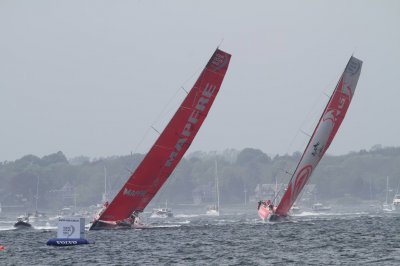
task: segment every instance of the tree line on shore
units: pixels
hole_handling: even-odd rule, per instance
[[[14,161],[0,162],[0,202],[4,206],[24,206],[33,208],[37,198],[39,209],[59,209],[73,202],[82,207],[101,203],[106,181],[109,200],[115,195],[143,158],[144,154],[134,154],[93,159],[83,156],[68,159],[61,151],[41,158],[33,155],[27,155]],[[152,202],[161,202],[193,204],[199,196],[203,203],[214,200],[216,165],[222,204],[238,204],[255,198],[255,189],[258,184],[278,183],[287,183],[301,155],[298,151],[291,155],[277,155],[272,157],[257,149],[247,148],[240,151],[234,150],[226,150],[222,152],[193,152],[184,157]],[[350,196],[356,199],[383,201],[386,194],[386,181],[388,176],[392,195],[398,190],[400,179],[400,148],[376,145],[369,150],[363,150],[338,156],[325,155],[309,182],[316,185],[318,198],[322,200],[332,200]]]

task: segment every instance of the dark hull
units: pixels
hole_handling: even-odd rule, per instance
[[[94,221],[90,227],[89,231],[90,230],[106,230],[117,229],[117,225],[115,224],[106,223],[101,221]]]
[[[276,209],[273,205],[269,205],[262,201],[260,201],[258,207],[258,213],[260,217],[263,221],[272,221],[270,222],[284,221],[288,220],[289,215],[283,215],[275,213]]]
[[[125,229],[132,229],[137,228],[134,224],[126,223],[110,223],[97,220],[93,222],[89,230],[106,230]]]
[[[286,221],[290,218],[287,218],[290,216],[284,215],[286,216],[275,214],[273,214],[269,216],[268,220],[272,222],[277,222]]]
[[[14,224],[14,227],[17,229],[28,229],[32,228],[32,225],[27,222],[19,221],[18,222]]]

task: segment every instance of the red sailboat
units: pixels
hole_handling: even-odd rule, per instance
[[[353,96],[360,74],[362,65],[362,61],[354,57],[351,57],[326,107],[316,127],[289,183],[286,190],[277,207],[274,207],[271,200],[261,200],[258,204],[258,214],[264,220],[275,220],[287,216],[289,211],[293,205],[321,159],[330,145],[344,118]]]
[[[214,53],[192,88],[166,127],[145,157],[115,197],[110,204],[106,203],[91,225],[90,230],[122,228],[129,228],[140,226],[138,216],[145,208],[156,194],[173,171],[189,147],[205,119],[220,88],[230,61],[231,55],[221,50],[217,49]]]

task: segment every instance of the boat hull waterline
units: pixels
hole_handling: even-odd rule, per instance
[[[30,223],[21,221],[19,221],[15,223],[14,226],[17,229],[31,229],[32,227],[32,225]]]

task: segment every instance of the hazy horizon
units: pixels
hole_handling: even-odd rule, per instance
[[[308,137],[300,131],[311,132],[351,54],[364,61],[359,82],[351,105],[342,125],[327,154],[338,155],[370,148],[377,144],[398,147],[400,131],[395,115],[400,97],[398,82],[400,35],[400,1],[254,1],[247,2],[207,1],[48,1],[1,1],[0,6],[0,31],[4,41],[0,42],[0,107],[2,126],[0,136],[0,161],[12,161],[28,154],[42,156],[61,151],[69,158],[83,155],[92,158],[146,152],[158,136],[151,126],[161,132],[186,93],[179,87],[189,90],[217,46],[233,56],[219,94],[207,118],[187,153],[231,149],[257,148],[268,154],[291,154],[296,151],[303,151]]]

